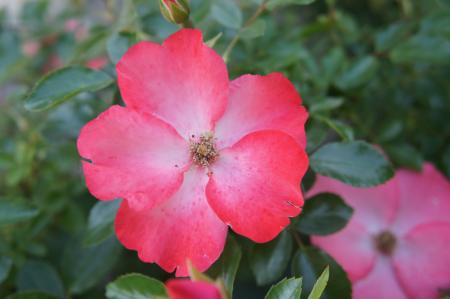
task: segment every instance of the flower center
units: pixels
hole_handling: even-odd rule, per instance
[[[218,156],[218,152],[215,146],[214,142],[215,138],[211,132],[208,132],[201,135],[197,140],[192,140],[196,137],[192,134],[192,139],[190,143],[190,149],[192,156],[193,161],[198,165],[208,167]]]
[[[384,231],[376,235],[374,239],[375,245],[379,252],[380,252],[385,255],[389,255],[388,256],[392,254],[396,246],[397,240],[396,242],[396,237],[389,231]]]

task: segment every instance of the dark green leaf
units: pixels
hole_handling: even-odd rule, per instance
[[[39,214],[39,210],[24,205],[12,202],[9,202],[5,200],[0,200],[0,226],[14,223],[31,219]]]
[[[27,261],[20,269],[17,275],[16,280],[16,285],[19,291],[39,291],[47,293],[56,297],[63,298],[64,296],[64,288],[61,280],[59,276],[54,267],[49,264],[45,262],[37,261]]]
[[[93,92],[104,88],[113,82],[112,78],[103,72],[90,69],[78,66],[72,66],[60,69],[49,74],[42,78],[35,86],[26,100],[25,105],[26,108],[33,111],[37,111],[50,108],[71,98],[82,92]]]
[[[107,42],[107,50],[110,60],[116,65],[129,48],[139,41],[136,33],[132,32],[127,32],[123,31],[125,32],[120,32],[115,34],[111,36]]]
[[[352,127],[351,127],[344,123],[338,120],[331,119],[327,117],[320,115],[316,115],[312,114],[312,115],[315,119],[319,120],[324,123],[332,129],[341,137],[343,141],[352,141],[354,138],[354,133]]]
[[[312,290],[308,297],[308,299],[320,299],[325,289],[329,279],[329,267],[327,266],[314,285]]]
[[[167,297],[166,289],[163,283],[155,279],[142,275],[143,274],[132,273],[120,277],[113,282],[109,283],[106,288],[106,297],[109,299],[159,299],[163,297]]]
[[[312,3],[316,1],[314,0],[269,0],[266,5],[269,10],[271,10],[282,6],[289,5],[307,5]]]
[[[233,291],[234,282],[239,265],[241,260],[242,252],[239,245],[233,237],[229,236],[224,250],[218,261],[208,270],[208,274],[213,277],[223,279],[226,289],[231,295]]]
[[[395,165],[412,169],[420,171],[422,167],[423,162],[423,158],[420,152],[413,147],[404,143],[399,144],[395,144],[383,146],[386,152]]]
[[[9,296],[4,299],[54,299],[58,298],[42,292],[36,291],[26,291],[24,292],[20,292]]]
[[[293,247],[292,236],[286,231],[284,231],[274,240],[268,243],[262,244],[256,244],[250,256],[250,266],[256,278],[258,285],[264,285],[272,283],[278,279],[284,274],[290,259]]]
[[[242,31],[239,34],[240,37],[244,39],[250,39],[262,36],[265,33],[266,25],[265,21],[260,19],[253,22],[250,26],[244,27]]]
[[[450,41],[445,37],[438,36],[416,35],[395,47],[390,54],[392,61],[396,63],[415,63],[420,62],[438,64],[446,64],[450,63]]]
[[[301,295],[302,289],[302,278],[294,278],[286,279],[286,278],[281,281],[275,285],[271,287],[267,294],[266,293],[265,299],[299,299]]]
[[[369,144],[362,141],[351,141],[353,142],[332,143],[326,144],[315,152],[310,158],[310,165],[313,170],[318,173],[341,181],[347,184],[358,187],[366,187],[378,185],[390,179],[394,173],[390,164],[380,152]]]
[[[336,83],[338,87],[345,90],[352,89],[359,87],[364,85],[372,79],[376,72],[378,68],[378,63],[376,59],[372,56],[367,56],[358,60],[354,63],[338,77]]]
[[[352,216],[353,210],[350,206],[346,205],[340,197],[336,195],[328,193],[321,193],[307,200],[306,201],[302,212],[298,218],[298,220],[295,224],[296,229],[304,234],[323,235],[331,234],[344,228]]]
[[[111,238],[96,246],[86,248],[76,241],[68,242],[62,258],[61,264],[64,276],[68,283],[68,288],[70,289],[71,293],[78,294],[82,293],[95,285],[112,268],[120,253],[120,246],[115,238]]]
[[[211,11],[212,17],[216,20],[222,25],[229,28],[235,29],[239,29],[242,25],[243,18],[242,13],[237,3],[233,0],[216,0],[212,7]]]
[[[113,235],[114,231],[114,221],[116,214],[122,200],[115,200],[113,201],[101,201],[97,202],[91,210],[89,215],[87,231],[85,235],[84,242],[87,245],[96,245],[100,243],[108,238]]]
[[[12,267],[12,260],[9,258],[5,256],[1,256],[3,257],[0,257],[0,284],[7,278]]]
[[[21,58],[21,53],[19,41],[16,35],[15,35],[9,31],[2,31],[0,34],[0,84],[4,80],[9,76],[10,76],[13,70],[17,68],[20,62]]]
[[[375,47],[377,52],[383,52],[388,50],[392,48],[402,41],[402,39],[407,33],[410,27],[405,23],[396,23],[389,26],[389,27],[375,35]]]
[[[324,299],[333,299],[337,298],[342,299],[351,299],[351,284],[344,270],[328,255],[324,252],[314,247],[306,247],[301,250],[298,250],[292,261],[292,267],[293,273],[297,276],[302,276],[303,280],[303,288],[304,290],[302,298],[307,298],[307,294],[311,292],[315,283],[318,279],[326,267],[329,266],[329,282],[321,298]]]

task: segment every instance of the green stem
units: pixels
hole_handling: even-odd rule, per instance
[[[245,28],[253,24],[259,16],[263,13],[266,8],[266,1],[268,0],[264,0],[255,12],[245,23],[243,27],[242,26],[229,44],[222,55],[225,62],[228,62],[229,57],[233,49],[239,40],[240,36],[240,34],[244,28]]]
[[[304,245],[300,237],[297,232],[293,229],[290,230],[299,248],[302,249],[304,248]]]
[[[182,24],[179,25],[183,28],[195,28],[194,25],[190,19],[191,18],[187,18]]]

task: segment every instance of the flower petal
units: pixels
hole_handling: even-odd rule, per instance
[[[202,271],[206,270],[220,255],[224,247],[228,227],[217,217],[209,206],[205,197],[205,189],[208,179],[205,169],[195,167],[186,172],[182,186],[171,198],[158,205],[148,209],[135,210],[130,207],[127,201],[123,202],[118,212],[115,225],[118,238],[127,248],[137,250],[141,260],[145,262],[155,262],[168,272],[172,272],[177,268],[176,276],[187,276],[187,259],[191,261],[194,267]]]
[[[186,139],[193,134],[198,135],[208,131],[212,131],[215,121],[222,115],[225,108],[228,94],[228,75],[226,66],[221,57],[203,43],[201,30],[185,29],[179,31],[168,38],[162,46],[151,42],[141,42],[130,48],[117,65],[118,81],[122,96],[128,107],[154,114],[170,124]]]
[[[308,160],[305,153],[293,138],[286,134],[278,131],[260,131],[246,136],[230,148],[221,151],[218,160],[211,165],[212,175],[206,189],[208,201],[216,213],[223,221],[231,226],[234,231],[251,239],[256,242],[266,242],[272,239],[285,227],[290,223],[289,218],[298,215],[303,204],[303,200],[300,188],[300,181],[308,166]]]
[[[397,279],[389,259],[383,257],[379,257],[374,268],[368,276],[361,280],[353,284],[353,299],[408,299]]]
[[[183,177],[182,173],[190,163],[190,156],[188,144],[177,134],[175,130],[165,123],[149,115],[143,115],[124,107],[112,106],[82,128],[77,144],[79,153],[83,158],[88,159],[93,163],[83,161],[83,168],[88,189],[96,197],[102,200],[109,200],[119,197],[125,198],[134,204],[146,204],[150,201],[154,202],[164,199],[172,194],[181,184]]]
[[[354,209],[353,219],[365,227],[368,232],[373,233],[377,233],[387,228],[396,216],[398,205],[398,189],[396,181],[391,180],[382,185],[370,188],[358,188],[347,185],[337,180],[322,176],[317,175],[316,180],[312,188],[308,192],[307,197],[313,196],[319,193],[328,192],[337,194],[349,205]]]
[[[230,94],[227,108],[223,116],[218,122],[216,126],[216,137],[218,137],[218,147],[222,148],[231,146],[247,134],[261,130],[279,130],[291,135],[304,149],[306,146],[306,138],[304,126],[308,116],[305,108],[301,105],[302,101],[298,93],[292,83],[280,73],[273,73],[266,76],[252,75],[244,75],[231,82],[230,89]]]
[[[432,222],[427,224],[423,224],[418,226],[412,230],[401,240],[393,258],[396,271],[402,285],[411,298],[418,299],[424,298],[439,299],[439,289],[450,291],[450,223],[438,222]]]
[[[170,279],[166,284],[167,290],[169,295],[171,299],[221,299],[221,295],[219,289],[214,285],[210,283],[200,281],[196,282],[185,279]]]
[[[419,224],[431,221],[445,221],[450,223],[450,182],[439,172],[432,165],[426,162],[421,173],[407,170],[399,170],[396,175],[401,193],[400,201],[399,214],[393,229],[400,235],[407,232],[412,228]]]
[[[322,237],[316,236],[311,237],[312,243],[319,247],[328,253],[342,266],[349,276],[351,281],[356,281],[361,279],[368,275],[373,268],[375,262],[376,256],[371,236],[366,230],[365,227],[352,218],[345,228],[334,234]]]

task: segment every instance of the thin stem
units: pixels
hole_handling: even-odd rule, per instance
[[[231,53],[231,52],[239,40],[240,38],[240,34],[244,28],[245,28],[249,26],[254,23],[259,16],[263,13],[266,8],[266,4],[267,0],[264,0],[258,8],[254,13],[244,24],[244,26],[242,26],[226,48],[223,54],[223,58],[225,62],[227,62]]]
[[[290,230],[299,248],[302,249],[304,248],[304,245],[300,237],[296,231],[292,229]]]
[[[191,20],[189,19],[191,18],[187,18],[182,24],[180,24],[182,28],[195,28]]]

